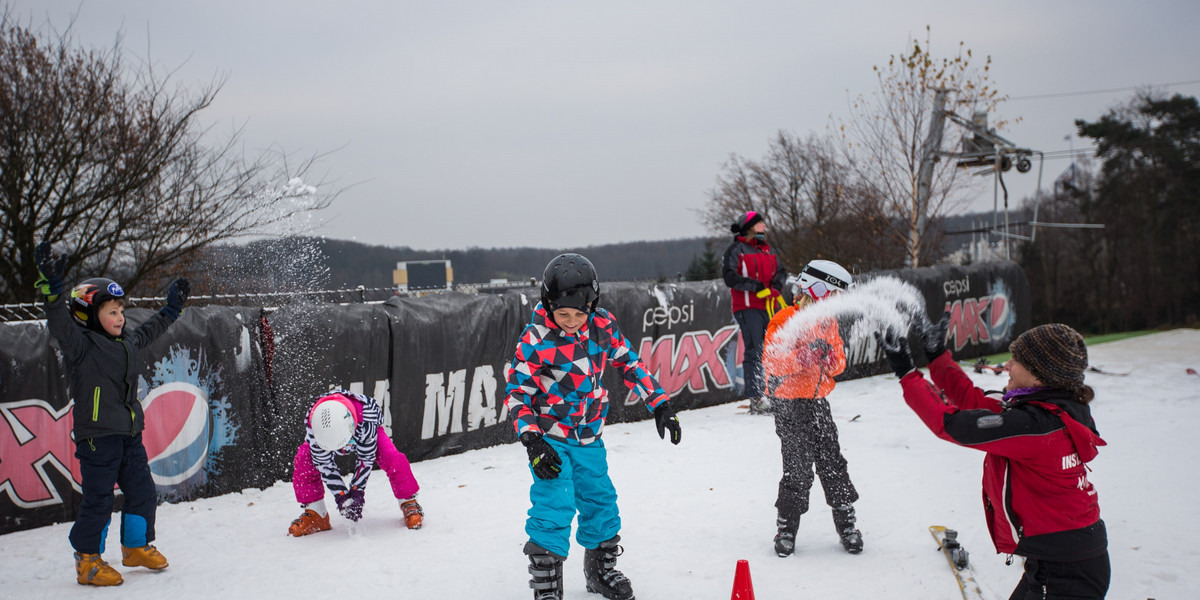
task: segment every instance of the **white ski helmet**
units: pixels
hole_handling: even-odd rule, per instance
[[[347,406],[341,402],[334,400],[328,400],[318,403],[311,416],[311,426],[316,443],[321,449],[332,451],[340,450],[349,444],[353,436],[356,425],[354,416]]]
[[[847,291],[852,285],[852,276],[846,269],[832,261],[818,259],[809,262],[802,270],[798,278],[799,288],[814,300],[822,300],[835,290],[840,291]]]

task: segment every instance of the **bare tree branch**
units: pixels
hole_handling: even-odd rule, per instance
[[[837,127],[844,141],[843,151],[848,164],[869,192],[864,197],[878,202],[866,212],[885,216],[884,235],[904,249],[906,265],[915,267],[927,260],[936,247],[927,224],[950,210],[958,196],[970,183],[952,161],[941,160],[942,148],[957,148],[962,144],[963,132],[946,127],[941,148],[925,147],[937,90],[948,90],[951,106],[982,111],[992,111],[1003,99],[990,85],[990,56],[984,59],[982,67],[977,66],[970,51],[959,44],[957,56],[937,60],[930,51],[930,36],[928,28],[924,46],[916,40],[910,40],[911,51],[904,55],[893,55],[885,67],[875,67],[880,87],[869,97],[859,96],[850,103],[851,118]],[[926,160],[935,160],[930,196],[924,201],[918,193],[918,182],[921,165]],[[1001,128],[1005,123],[999,120],[994,126]]]
[[[240,154],[240,130],[215,147],[207,144],[198,118],[220,92],[222,80],[195,89],[175,84],[149,63],[132,70],[124,65],[120,35],[112,47],[103,51],[74,48],[69,26],[63,33],[40,34],[14,23],[7,13],[0,14],[0,234],[0,302],[30,301],[37,273],[32,250],[43,239],[69,255],[66,277],[114,276],[133,292],[152,291],[196,259],[202,249],[220,241],[267,233],[270,228],[298,216],[327,207],[338,194],[327,181],[307,179],[318,154],[293,166],[282,151],[270,151],[250,160]]]

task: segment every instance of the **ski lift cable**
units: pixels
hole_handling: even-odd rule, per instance
[[[1149,84],[1144,85],[1082,91],[1054,93],[1019,96],[1008,97],[1007,100],[1021,100],[1042,99],[1077,96],[1129,91],[1134,91],[1142,89],[1160,87],[1176,87],[1200,84],[1200,80],[1189,80],[1189,81]]]

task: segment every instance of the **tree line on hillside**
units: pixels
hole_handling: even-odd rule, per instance
[[[634,242],[575,248],[472,248],[461,250],[417,250],[412,248],[362,244],[358,242],[310,237],[291,237],[280,239],[261,240],[239,245],[217,245],[208,249],[201,261],[204,266],[197,275],[208,293],[266,293],[323,289],[384,288],[393,287],[393,271],[400,261],[450,260],[456,284],[488,283],[497,279],[515,283],[527,283],[533,278],[540,281],[545,265],[560,252],[576,252],[587,256],[596,266],[602,281],[623,281],[642,280],[671,281],[681,279],[690,262],[705,248],[705,238]]]
[[[202,266],[194,276],[206,294],[245,294],[328,289],[385,288],[393,287],[393,271],[400,261],[450,260],[457,284],[488,283],[499,278],[516,284],[539,278],[547,262],[560,252],[575,252],[585,255],[595,263],[603,281],[635,281],[712,280],[721,278],[721,257],[733,236],[728,235],[718,238],[687,238],[659,241],[643,241],[564,249],[534,248],[472,248],[461,250],[421,250],[305,236],[253,241],[247,244],[211,246],[197,262]],[[980,213],[947,217],[935,224],[935,228],[963,228],[992,216]],[[962,238],[941,235],[945,240],[943,255],[957,250]]]

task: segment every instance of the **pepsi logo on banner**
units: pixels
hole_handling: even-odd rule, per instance
[[[143,437],[154,482],[159,486],[174,486],[184,483],[203,470],[208,454],[212,431],[207,394],[197,386],[186,382],[169,382],[153,389],[143,401],[146,424]]]

